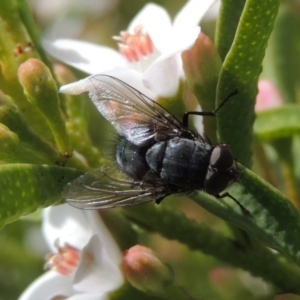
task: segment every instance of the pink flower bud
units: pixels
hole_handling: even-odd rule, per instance
[[[169,266],[158,259],[158,258],[152,250],[146,247],[140,245],[132,246],[129,250],[124,251],[123,256],[122,266],[124,275],[129,282],[136,288],[145,292],[158,293],[164,290],[172,284],[174,280],[173,272]]]
[[[218,78],[219,72],[221,68],[221,60],[213,43],[209,37],[202,33],[200,33],[193,46],[187,50],[182,53],[183,68],[189,85],[193,91],[198,85],[205,88],[210,88],[213,86],[214,90]]]

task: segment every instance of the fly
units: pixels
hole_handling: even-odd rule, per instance
[[[103,166],[98,169],[88,172],[67,185],[64,189],[62,195],[70,205],[83,209],[101,209],[132,205],[152,201],[159,203],[167,196],[173,194],[187,194],[200,190],[218,198],[229,197],[239,205],[244,214],[249,214],[248,210],[227,192],[220,194],[231,184],[239,180],[241,176],[241,172],[227,144],[212,145],[205,137],[187,128],[189,115],[215,116],[217,112],[237,91],[229,95],[213,112],[185,112],[182,123],[159,104],[123,81],[108,75],[95,75],[90,77],[87,89],[90,97],[100,113],[113,125],[119,136],[115,150],[116,167]]]

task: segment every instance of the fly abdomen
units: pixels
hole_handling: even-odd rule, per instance
[[[176,186],[183,190],[203,189],[206,174],[209,164],[211,151],[210,149],[210,145],[197,140],[193,140],[175,137],[167,141],[159,142],[154,145],[147,151],[146,156],[147,164],[148,162],[150,168],[169,184]]]

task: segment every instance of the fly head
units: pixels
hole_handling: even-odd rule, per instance
[[[241,170],[237,166],[236,162],[229,148],[226,144],[220,144],[215,147],[212,151],[210,158],[210,162],[208,168],[204,183],[204,190],[208,193],[212,195],[218,195],[232,183],[238,181],[241,176]]]

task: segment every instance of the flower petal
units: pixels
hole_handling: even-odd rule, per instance
[[[128,28],[129,31],[133,30],[136,26],[142,25],[148,29],[146,30],[158,30],[158,31],[162,29],[165,30],[171,30],[172,26],[170,17],[168,13],[162,6],[152,3],[147,3],[143,8],[132,20],[129,25]],[[155,31],[155,35],[159,32]]]
[[[112,76],[117,78],[132,86],[147,96],[152,99],[156,99],[157,95],[154,91],[150,90],[144,85],[142,81],[142,77],[141,73],[132,69],[124,68],[117,68],[110,71],[103,73],[103,74]],[[90,77],[88,77],[83,79],[76,82],[65,85],[59,88],[59,92],[67,94],[75,95],[83,93],[88,91],[92,88],[91,85]]]
[[[165,51],[165,53],[158,58],[144,71],[143,76],[143,82],[146,87],[151,90],[156,94],[160,96],[167,97],[174,96],[178,89],[180,77],[181,79],[184,76],[182,66],[182,61],[180,56],[180,52],[187,49],[193,45],[198,36],[200,32],[200,26],[196,26],[191,28],[184,30],[174,32],[173,41],[169,44],[173,47]]]
[[[152,90],[157,94],[163,97],[167,97],[174,96],[178,90],[179,84],[179,80],[182,72],[180,55],[178,53],[171,56],[163,56],[159,58],[149,66],[143,74],[143,82],[146,87]]]
[[[167,11],[162,7],[154,3],[150,3],[144,6],[144,7],[136,16],[131,22],[128,28],[129,31],[133,31],[136,26],[142,25],[146,29],[150,36],[153,42],[157,49],[161,50],[161,48],[164,48],[166,38],[172,29],[172,25],[170,17]]]
[[[77,95],[83,93],[83,92],[87,92],[90,86],[90,77],[91,76],[87,77],[78,81],[68,84],[64,85],[59,88],[59,92],[61,93],[73,95]]]
[[[173,24],[173,28],[176,29],[192,27],[197,25],[200,21],[204,15],[217,1],[218,0],[189,0],[178,13],[174,19]]]
[[[216,4],[213,5],[211,9],[209,9],[207,13],[205,15],[203,19],[207,20],[206,21],[210,20],[212,21],[216,21],[217,17],[218,17],[221,5],[221,1],[219,0],[218,0]]]
[[[82,252],[82,256],[77,269],[74,279],[73,283],[73,287],[80,292],[105,293],[109,292],[118,288],[123,284],[124,280],[120,270],[117,264],[113,261],[111,259],[110,253],[105,249],[104,245],[100,239],[98,235],[94,235],[89,242]]]
[[[190,28],[182,30],[177,30],[173,32],[172,36],[170,36],[170,44],[171,48],[167,49],[166,50],[164,54],[165,55],[167,55],[167,53],[172,54],[186,50],[192,46],[195,42],[201,30],[199,26],[195,26]]]
[[[45,208],[44,212],[42,230],[47,243],[52,251],[56,250],[54,246],[56,240],[58,239],[59,244],[68,243],[76,248],[81,249],[87,244],[93,233],[90,228],[88,219],[84,211],[76,209],[66,204],[57,206]]]
[[[103,246],[106,250],[109,255],[111,261],[112,261],[117,265],[121,263],[122,258],[122,254],[117,244],[111,234],[102,220],[100,215],[97,212],[95,215],[94,211],[87,211],[89,210],[85,211],[85,212],[88,218],[91,230],[93,232],[98,235],[100,239]]]
[[[79,41],[68,39],[59,39],[52,42],[48,41],[43,41],[43,45],[49,54],[65,63],[85,72],[89,74],[95,74],[112,69],[118,67],[126,66],[127,64],[126,60],[121,56],[119,52],[111,48],[103,46],[98,46],[91,43]]]
[[[35,280],[22,294],[18,300],[32,300],[51,299],[58,295],[62,296],[67,297],[75,294],[72,288],[72,276],[67,276],[61,275],[54,271],[49,271],[44,274]]]

